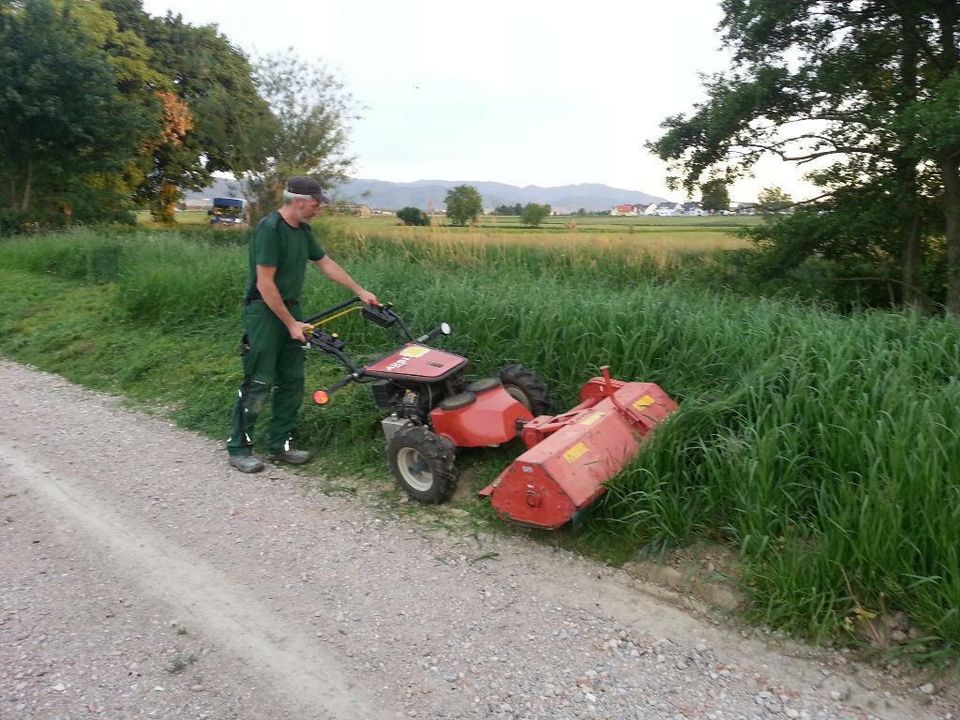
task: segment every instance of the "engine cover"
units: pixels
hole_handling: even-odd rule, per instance
[[[378,378],[403,381],[425,382],[430,383],[443,381],[467,367],[468,359],[458,355],[415,343],[410,343],[363,369],[365,375]]]

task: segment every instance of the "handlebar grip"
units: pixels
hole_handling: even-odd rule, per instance
[[[431,341],[439,335],[445,333],[444,324],[441,325],[415,339],[414,342],[419,343],[427,343]]]

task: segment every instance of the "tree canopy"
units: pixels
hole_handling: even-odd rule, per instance
[[[480,193],[475,187],[468,185],[460,185],[451,189],[446,193],[445,200],[447,216],[454,225],[464,226],[470,223],[475,223],[478,217],[482,212],[482,199]]]
[[[730,205],[729,193],[727,183],[722,179],[712,179],[701,184],[701,205],[704,211],[715,212],[725,211],[729,209]]]
[[[120,28],[143,35],[151,54],[151,64],[169,83],[157,91],[165,110],[158,134],[143,149],[144,173],[136,189],[138,199],[148,202],[156,220],[172,221],[176,202],[184,189],[198,190],[208,185],[215,171],[245,172],[262,166],[267,156],[267,138],[275,124],[266,101],[259,95],[253,80],[253,69],[247,57],[213,26],[196,27],[184,22],[181,16],[169,14],[162,18],[153,18],[143,11],[140,0],[100,0],[107,9],[116,8]]]
[[[98,200],[83,209],[104,217],[119,209],[116,193],[124,193],[124,172],[137,156],[138,146],[159,120],[160,106],[133,91],[123,92],[123,87],[139,90],[145,70],[142,61],[143,45],[119,35],[111,16],[95,7],[80,7],[43,0],[27,0],[22,3],[0,5],[0,148],[0,197],[6,207],[31,218],[60,212],[71,218],[75,204],[90,191],[97,190]],[[109,44],[114,54],[105,51]]]
[[[670,117],[663,122],[664,135],[649,144],[676,172],[673,181],[691,191],[708,176],[735,180],[767,154],[798,163],[823,163],[809,178],[824,190],[809,218],[783,220],[812,227],[822,218],[817,243],[807,239],[804,251],[793,253],[796,263],[833,245],[861,246],[865,258],[882,248],[889,263],[900,271],[905,301],[917,302],[923,265],[934,266],[944,254],[936,238],[946,236],[945,306],[952,313],[960,312],[960,5],[950,0],[853,0],[826,3],[812,0],[785,3],[778,0],[723,0],[722,39],[733,55],[734,70],[706,79],[707,99],[689,114]],[[882,238],[865,235],[855,242],[828,214],[846,214],[849,203],[891,225]],[[774,243],[801,240],[795,233],[766,228],[766,239]]]
[[[287,55],[265,60],[258,68],[213,25],[197,27],[186,23],[179,14],[154,17],[145,12],[141,0],[0,0],[0,213],[16,217],[18,224],[118,218],[137,206],[148,206],[156,219],[170,222],[183,191],[206,188],[215,172],[254,173],[254,179],[276,191],[278,174],[312,174],[323,182],[341,179],[352,160],[346,153],[348,121],[355,116],[350,99],[334,76]]]
[[[255,66],[255,80],[260,94],[266,101],[276,121],[264,137],[267,162],[250,175],[247,194],[251,202],[251,216],[255,218],[268,213],[280,203],[284,180],[291,175],[310,175],[325,187],[343,181],[354,159],[348,152],[348,124],[358,116],[352,97],[345,89],[342,82],[322,66],[310,64],[287,52],[262,58]]]
[[[528,203],[522,210],[520,215],[520,219],[523,224],[534,227],[538,227],[544,219],[550,215],[552,210],[551,206],[547,204]]]
[[[792,205],[792,201],[791,196],[778,186],[765,188],[758,194],[757,205],[757,209],[761,212],[765,213],[772,212],[780,212],[786,209]]]

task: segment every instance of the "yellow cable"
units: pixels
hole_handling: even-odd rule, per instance
[[[355,306],[347,309],[322,320],[318,323],[321,327],[332,321],[353,312],[361,310],[363,306]]]

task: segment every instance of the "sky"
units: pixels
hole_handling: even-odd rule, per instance
[[[501,182],[519,186],[600,183],[677,200],[684,194],[666,188],[667,166],[642,147],[660,134],[659,124],[668,116],[688,112],[705,97],[700,76],[723,71],[730,66],[716,30],[722,16],[718,0],[673,0],[666,2],[603,0],[567,4],[542,0],[488,0],[482,3],[462,3],[455,0],[273,0],[144,0],[144,9],[152,15],[179,14],[192,25],[216,24],[221,32],[253,59],[290,49],[303,60],[324,66],[341,80],[362,110],[360,119],[350,124],[351,153],[358,158],[351,176],[399,182],[427,179]],[[758,167],[754,178],[739,182],[730,191],[732,200],[753,201],[761,188],[779,186],[799,200],[816,194],[793,165],[772,161]]]

